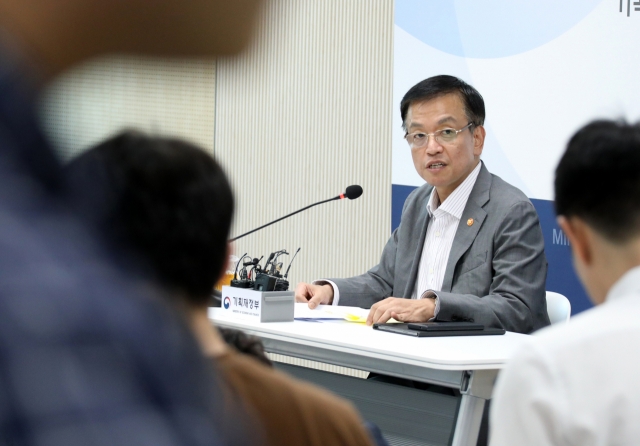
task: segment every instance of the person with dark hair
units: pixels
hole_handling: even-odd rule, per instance
[[[263,364],[270,367],[274,364],[272,362],[265,353],[264,346],[258,337],[250,335],[240,330],[230,328],[218,327],[218,330],[224,341],[240,353],[246,354],[261,362]]]
[[[203,359],[192,333],[166,302],[164,295],[140,274],[135,264],[125,270],[119,257],[88,227],[83,215],[87,209],[72,209],[70,202],[75,191],[69,187],[59,162],[41,130],[38,117],[38,96],[56,76],[89,59],[114,53],[174,57],[210,57],[237,53],[247,45],[261,1],[257,0],[129,1],[67,0],[62,3],[31,0],[0,0],[0,444],[5,445],[214,445],[247,444],[253,439],[241,413],[222,412],[222,389],[215,385],[215,372],[210,362]],[[98,190],[101,185],[98,177],[77,185],[81,190]],[[99,215],[100,202],[91,211]]]
[[[581,128],[571,139],[556,169],[555,186],[555,201],[558,223],[570,241],[576,272],[596,307],[574,317],[568,324],[556,325],[541,331],[514,355],[497,379],[491,416],[491,445],[505,445],[636,445],[640,436],[640,387],[635,383],[640,362],[636,353],[640,348],[640,211],[640,123],[633,125],[620,121],[595,121]]]
[[[129,131],[120,134],[79,155],[66,166],[66,173],[73,188],[90,178],[101,178],[104,188],[80,191],[76,195],[79,208],[92,209],[92,204],[100,203],[99,212],[92,219],[109,244],[125,250],[140,263],[151,266],[147,269],[167,290],[181,290],[194,304],[207,305],[220,272],[226,264],[227,241],[226,236],[230,230],[234,208],[234,202],[231,188],[221,167],[203,150],[179,139],[151,137],[137,131]]]
[[[185,315],[204,353],[221,373],[225,388],[230,389],[226,401],[240,400],[245,410],[259,420],[268,445],[371,445],[372,440],[357,412],[350,404],[314,386],[293,379],[271,367],[259,341],[241,333],[227,332],[235,348],[230,349],[208,318],[208,307],[214,285],[225,270],[228,253],[228,239],[234,206],[232,191],[224,172],[212,157],[199,148],[180,140],[146,136],[136,132],[125,132],[102,143],[71,161],[66,168],[72,181],[88,176],[103,178],[106,187],[100,196],[88,190],[81,199],[85,203],[103,201],[106,212],[94,220],[109,242],[126,250],[140,262],[148,264],[148,271],[164,287],[177,306],[179,312]]]
[[[520,333],[528,333],[550,324],[546,310],[545,289],[547,267],[543,238],[537,214],[530,200],[519,190],[489,172],[480,159],[485,141],[485,110],[483,98],[475,88],[453,76],[442,75],[426,79],[412,87],[402,99],[400,108],[405,136],[417,171],[427,183],[410,194],[404,205],[400,226],[393,233],[384,249],[380,262],[365,274],[347,279],[330,279],[298,284],[295,299],[314,308],[319,304],[348,305],[370,308],[367,324],[383,323],[392,318],[403,322],[448,321],[471,321]]]

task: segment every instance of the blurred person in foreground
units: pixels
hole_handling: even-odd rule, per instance
[[[229,411],[215,382],[213,366],[203,359],[197,344],[185,321],[176,316],[160,292],[143,279],[133,262],[124,270],[125,261],[91,232],[81,213],[73,212],[69,203],[73,192],[67,185],[60,166],[38,126],[35,112],[38,93],[57,74],[90,57],[113,52],[171,56],[210,56],[237,52],[247,43],[259,2],[255,0],[226,1],[204,0],[113,1],[65,0],[56,2],[0,0],[0,444],[21,445],[194,445],[241,444],[250,441],[251,424],[243,426],[244,414]],[[86,190],[101,189],[98,177],[77,186]]]
[[[596,307],[575,317],[567,324],[556,325],[540,331],[509,362],[498,378],[491,414],[491,445],[636,445],[640,439],[640,387],[636,382],[640,361],[637,354],[640,349],[640,212],[640,124],[630,125],[623,122],[595,121],[580,129],[572,138],[556,170],[555,187],[555,201],[559,224],[570,241],[576,271]]]
[[[219,369],[230,395],[227,400],[243,400],[247,411],[255,414],[262,423],[269,445],[369,445],[371,441],[358,414],[350,404],[316,387],[294,379],[264,364],[261,359],[242,354],[228,347],[207,316],[214,286],[226,268],[228,253],[228,238],[234,207],[232,191],[223,170],[211,156],[197,147],[179,140],[145,136],[136,132],[125,132],[100,144],[71,161],[66,168],[72,181],[83,182],[83,177],[101,177],[108,186],[103,197],[87,192],[87,200],[100,200],[107,203],[107,212],[99,221],[100,229],[111,243],[131,250],[131,255],[148,264],[149,271],[169,293],[187,316],[204,353]],[[250,339],[241,340],[239,348],[255,352]]]

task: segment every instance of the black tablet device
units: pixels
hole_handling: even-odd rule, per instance
[[[452,322],[432,321],[434,322],[414,323],[408,323],[407,326],[410,329],[424,331],[447,331],[470,330],[483,330],[485,325],[471,322]]]
[[[374,324],[373,328],[377,330],[417,337],[434,337],[457,336],[472,336],[495,335],[505,335],[505,329],[492,328],[472,329],[453,329],[427,330],[410,328],[409,325],[414,325],[416,324],[396,323],[387,323],[385,324]]]

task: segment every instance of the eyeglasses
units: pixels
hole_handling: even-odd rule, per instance
[[[442,129],[430,134],[421,132],[406,133],[405,138],[412,150],[413,149],[419,149],[425,147],[428,143],[429,137],[433,136],[438,143],[445,144],[454,142],[459,133],[472,126],[472,121],[464,127],[458,130],[450,128]]]

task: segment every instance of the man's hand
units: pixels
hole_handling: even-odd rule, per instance
[[[366,323],[367,325],[371,325],[375,323],[384,323],[393,318],[402,322],[426,322],[434,316],[435,306],[435,300],[430,298],[416,300],[392,297],[389,297],[373,305],[370,310]]]
[[[316,285],[302,282],[297,285],[295,292],[295,298],[296,302],[308,302],[309,309],[313,309],[322,304],[331,304],[333,300],[333,288],[330,284]]]

